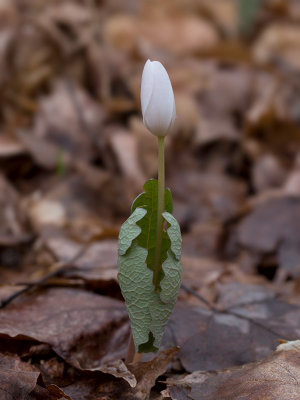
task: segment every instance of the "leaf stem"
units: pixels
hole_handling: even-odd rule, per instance
[[[142,357],[142,353],[138,353],[135,351],[135,347],[132,334],[131,332],[130,336],[130,340],[129,342],[127,356],[125,361],[126,363],[127,364],[140,362]]]
[[[153,275],[153,283],[157,292],[159,289],[159,275],[161,267],[161,252],[162,244],[163,222],[163,218],[162,214],[164,211],[164,203],[165,181],[165,168],[164,145],[164,136],[158,136],[158,199],[157,218],[157,222],[156,237],[154,258]]]

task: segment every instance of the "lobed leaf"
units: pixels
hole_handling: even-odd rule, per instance
[[[141,233],[138,237],[138,245],[148,250],[148,255],[146,261],[147,267],[153,271],[157,223],[157,213],[158,181],[154,179],[150,179],[145,183],[144,188],[145,191],[136,198],[132,206],[132,213],[139,207],[145,208],[148,211],[144,218],[140,219],[137,224],[141,229]],[[167,252],[171,245],[169,237],[165,232],[163,232],[162,241],[161,264],[167,259]],[[172,199],[170,190],[166,188],[165,193],[165,209],[170,216],[173,208]],[[158,285],[163,277],[163,270],[161,270],[158,281]],[[158,292],[161,290],[159,285],[156,289]]]
[[[181,249],[181,239],[180,228],[175,218],[171,215],[172,207],[172,199],[169,189],[165,193],[165,211],[162,215],[167,224],[167,231],[163,232],[161,259],[160,285],[158,291],[153,284],[153,268],[156,233],[157,207],[157,196],[158,186],[156,180],[149,180],[144,186],[145,192],[136,198],[132,207],[132,214],[122,226],[119,238],[119,271],[118,276],[121,290],[125,300],[131,322],[132,332],[136,350],[140,352],[156,352],[160,346],[164,330],[176,302],[181,281],[181,267],[180,263]]]
[[[131,245],[133,240],[141,233],[141,229],[136,223],[144,217],[147,212],[145,209],[139,208],[138,208],[131,214],[129,218],[125,221],[120,230],[119,237],[119,242],[118,246],[119,252],[120,255],[124,255],[127,251],[128,249]]]

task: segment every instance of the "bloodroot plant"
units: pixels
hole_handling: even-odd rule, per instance
[[[145,65],[142,77],[141,88],[141,102],[144,124],[158,139],[158,180],[150,179],[145,183],[143,192],[133,202],[130,216],[121,227],[119,238],[118,278],[122,293],[125,300],[131,323],[131,329],[132,333],[126,361],[130,363],[139,361],[143,352],[157,352],[160,346],[164,330],[176,302],[181,282],[181,236],[179,224],[172,214],[172,198],[170,190],[165,188],[164,140],[174,124],[176,113],[174,95],[169,77],[161,62],[148,60]]]

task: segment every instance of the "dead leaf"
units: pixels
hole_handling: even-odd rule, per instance
[[[0,311],[0,335],[7,338],[25,338],[50,344],[55,352],[75,367],[86,369],[99,367],[107,362],[121,358],[125,355],[128,338],[128,318],[123,304],[116,300],[86,292],[82,290],[68,289],[58,289],[54,288],[28,296],[12,303]]]
[[[285,168],[281,165],[280,160],[272,154],[264,154],[256,160],[253,166],[252,173],[252,178],[255,191],[258,193],[269,189],[281,187],[284,182],[286,178],[286,172]]]
[[[99,281],[107,283],[111,281],[117,282],[117,253],[118,245],[117,240],[104,240],[90,245],[86,252],[75,261],[74,265],[71,269],[66,271],[65,275],[72,277],[79,277],[88,282]]]
[[[105,23],[104,28],[104,34],[106,39],[116,50],[125,52],[129,53],[133,53],[137,46],[138,30],[137,21],[134,16],[130,15],[118,14],[120,15],[114,15],[108,19]]]
[[[272,24],[267,26],[258,39],[253,48],[253,53],[255,60],[261,63],[269,62],[276,58],[283,59],[287,63],[297,69],[300,69],[299,47],[300,31],[298,26],[290,24]]]
[[[204,9],[204,11],[208,13],[215,23],[228,35],[236,35],[238,30],[238,20],[237,9],[235,3],[230,0],[217,0],[213,2],[207,0],[203,0],[199,3],[199,7]]]
[[[108,187],[106,180],[98,180],[98,185],[92,185],[89,179],[83,179],[84,174],[71,174],[63,178],[56,179],[46,185],[41,192],[36,192],[27,197],[25,205],[27,209],[32,224],[39,233],[49,225],[64,227],[70,226],[70,230],[76,231],[76,223],[85,220],[94,220],[95,224],[99,223],[99,228],[104,229],[103,236],[105,236],[105,228],[108,236],[114,236],[116,233],[116,229],[112,229],[112,223],[109,221],[112,216],[113,209],[112,204],[112,193],[118,186],[118,181],[112,182]],[[105,190],[102,188],[106,183]],[[115,200],[120,202],[120,198]]]
[[[5,134],[1,134],[0,137],[0,157],[1,159],[5,159],[23,154],[24,154],[25,150],[24,146],[17,139],[11,135]]]
[[[115,292],[119,293],[119,289],[117,283],[117,253],[118,245],[116,239],[103,239],[99,241],[95,241],[89,244],[83,243],[76,240],[66,232],[52,227],[46,227],[42,233],[42,238],[43,244],[55,257],[56,261],[66,263],[67,267],[62,274],[64,277],[81,279],[86,283],[103,290],[105,287],[112,286]],[[76,260],[70,262],[74,257]]]
[[[137,384],[133,391],[136,399],[147,399],[149,395],[151,389],[155,384],[156,379],[166,371],[169,364],[173,360],[179,349],[175,347],[161,352],[152,360],[147,362],[136,364],[128,365],[129,369],[133,372],[137,379]]]
[[[300,397],[300,389],[299,385],[300,371],[299,363],[300,359],[299,349],[297,347],[283,348],[279,346],[278,350],[265,359],[259,362],[221,371],[213,372],[206,372],[198,371],[177,381],[171,378],[168,382],[168,393],[172,399],[215,400],[215,399],[230,400],[238,400],[246,398],[253,400],[259,400],[263,399],[274,400],[281,400],[283,399],[296,400]]]
[[[236,365],[242,365],[246,363],[256,361],[264,357],[274,349],[279,338],[294,340],[300,333],[298,326],[294,322],[300,318],[300,310],[298,306],[272,299],[262,297],[262,301],[245,303],[232,307],[226,312],[214,312],[195,306],[189,306],[182,304],[177,305],[167,327],[163,344],[167,347],[174,345],[180,346],[179,360],[185,369],[190,372],[197,370],[215,370]]]
[[[3,302],[5,302],[7,298],[13,295],[21,290],[25,288],[25,286],[17,285],[1,285],[0,288],[0,307],[1,307]]]
[[[31,238],[30,234],[27,227],[27,221],[25,213],[21,206],[19,195],[14,187],[7,181],[3,175],[0,175],[0,218],[2,222],[0,230],[0,244],[3,246],[13,246],[24,243],[28,242]]]
[[[299,251],[299,242],[297,238],[299,237],[300,227],[298,220],[295,216],[299,214],[300,200],[296,197],[290,197],[282,197],[269,200],[258,206],[247,216],[240,223],[237,230],[239,244],[262,257],[266,255],[273,254],[277,255],[277,261],[281,268],[287,271],[289,275],[296,277],[300,274],[299,263],[300,256]]]
[[[207,21],[198,17],[198,18],[192,15],[182,15],[171,18],[164,16],[160,18],[156,16],[155,20],[150,18],[140,21],[140,41],[150,42],[150,46],[155,46],[164,50],[180,56],[202,52],[212,48],[218,43],[219,38],[214,26]]]
[[[67,384],[62,387],[55,385],[48,386],[49,392],[60,394],[71,400],[81,400],[84,398],[91,400],[97,400],[101,398],[114,399],[121,398],[125,400],[148,400],[151,389],[155,384],[156,379],[166,371],[169,364],[173,359],[178,350],[177,348],[173,348],[159,353],[153,360],[143,363],[131,364],[126,367],[124,363],[119,360],[115,362],[105,365],[96,371],[102,370],[107,374],[111,374],[118,378],[123,378],[123,380],[117,379],[109,380],[102,376],[90,372],[85,378],[80,378],[69,384]]]
[[[178,159],[173,171],[172,177],[168,180],[168,184],[172,189],[174,200],[178,199],[185,202],[185,213],[190,213],[189,218],[193,224],[200,223],[204,223],[220,221],[225,221],[236,215],[239,211],[244,201],[246,189],[242,181],[233,179],[222,173],[216,172],[209,172],[203,173],[196,171],[192,167],[182,169],[181,164],[184,159]]]
[[[10,354],[4,354],[2,353],[0,357],[0,388],[1,400],[12,400],[10,399],[27,400],[30,394],[34,389],[36,387],[38,378],[40,374],[35,368],[28,363],[22,362],[18,356]]]
[[[146,178],[149,179],[157,174],[157,168],[156,164],[157,160],[157,143],[156,139],[147,129],[143,124],[141,119],[133,116],[130,120],[130,128],[136,138],[138,150],[137,153],[138,158],[138,162]]]
[[[269,288],[266,283],[262,284],[254,284],[237,282],[219,283],[218,300],[218,305],[227,310],[229,309],[239,307],[237,306],[249,305],[257,303],[262,303],[267,300],[274,299],[275,295],[274,291]]]
[[[133,197],[137,195],[141,191],[146,178],[141,171],[139,163],[138,150],[138,144],[136,138],[124,129],[116,128],[110,136],[110,141],[111,145],[119,164],[121,170],[128,183],[126,186],[131,189],[130,194],[133,192]]]
[[[97,135],[101,135],[100,130],[103,119],[103,110],[91,99],[87,93],[80,88],[67,81],[57,81],[53,87],[52,93],[41,100],[35,118],[32,136],[32,142],[34,142],[35,137],[39,140],[43,139],[45,142],[55,146],[58,152],[63,151],[81,160],[90,160],[95,153],[95,144],[97,140]],[[41,161],[41,154],[36,154],[33,143],[30,149]],[[57,154],[56,157],[56,162],[53,167],[57,165]]]

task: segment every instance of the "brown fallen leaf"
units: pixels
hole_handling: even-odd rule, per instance
[[[257,193],[262,192],[266,190],[274,188],[279,187],[283,184],[286,178],[286,172],[284,168],[280,163],[280,160],[271,154],[264,154],[256,160],[253,166],[252,173],[252,179],[254,188]]]
[[[38,378],[40,374],[35,368],[28,363],[22,362],[18,356],[11,354],[6,354],[0,353],[0,396],[1,400],[9,400],[13,399],[22,400],[27,400],[30,394],[34,389],[36,387]]]
[[[70,396],[71,400],[82,400],[84,395],[90,400],[107,399],[112,400],[116,399],[129,400],[148,400],[151,389],[155,384],[156,379],[166,371],[168,367],[168,365],[173,359],[178,350],[177,348],[172,348],[168,350],[160,352],[153,360],[146,362],[128,365],[128,368],[136,379],[136,383],[130,385],[126,382],[118,380],[114,380],[96,385],[95,379],[87,382],[76,382],[73,384],[63,388],[64,393]]]
[[[0,159],[7,159],[11,157],[17,156],[25,153],[25,148],[14,136],[7,134],[1,134],[0,137]]]
[[[298,69],[300,68],[299,47],[299,43],[300,33],[299,26],[290,24],[284,24],[271,24],[266,27],[255,43],[253,49],[253,55],[256,61],[263,63],[269,62],[276,58],[282,59],[289,64]]]
[[[3,302],[9,297],[13,295],[15,293],[25,288],[25,286],[17,285],[1,285],[0,288],[0,308]]]
[[[45,388],[39,385],[36,385],[35,389],[30,393],[30,397],[25,400],[57,400],[58,398],[61,399],[61,397],[57,397],[56,395],[49,394],[51,393]]]
[[[189,54],[194,54],[205,51],[214,47],[218,43],[219,39],[218,34],[214,26],[207,21],[198,17],[191,15],[182,15],[174,16],[171,18],[167,15],[159,17],[156,15],[155,21],[153,18],[149,17],[139,21],[140,25],[140,33],[141,41],[150,43],[150,46],[154,46],[177,55],[181,56]]]
[[[54,225],[63,227],[67,225],[71,228],[76,224],[76,220],[93,219],[104,227],[104,225],[109,227],[113,226],[110,220],[115,209],[112,205],[112,193],[117,186],[117,182],[112,182],[108,185],[104,180],[98,182],[98,186],[92,185],[88,178],[84,178],[85,174],[71,174],[65,178],[57,179],[46,185],[42,193],[34,193],[27,198],[26,205],[27,210],[31,223],[37,232],[42,231],[46,225]],[[104,183],[106,185],[104,191],[103,188]],[[47,212],[45,216],[45,209]]]
[[[114,48],[120,52],[131,53],[137,48],[138,29],[136,17],[129,15],[120,14],[118,15],[114,15],[105,21],[103,29],[103,33],[106,39]]]
[[[43,166],[50,167],[50,161],[43,165],[43,153],[45,153],[45,160],[48,160],[47,151],[47,145],[49,142],[51,148],[56,149],[56,159],[52,157],[53,164],[52,167],[56,167],[59,152],[63,151],[79,160],[90,160],[95,154],[95,147],[102,123],[103,119],[103,112],[85,91],[67,81],[57,81],[54,85],[52,92],[40,101],[38,110],[35,115],[34,127],[31,136],[27,136],[24,143],[32,154],[35,160]],[[38,147],[34,140],[36,140],[42,144]],[[19,138],[24,140],[24,134]]]
[[[97,400],[101,399],[100,395],[100,391],[102,386],[98,379],[92,378],[79,380],[63,388],[57,387],[54,386],[50,387],[50,391],[53,391],[57,393],[63,398],[62,396],[65,396],[65,398],[73,400],[81,400],[85,399],[92,400]]]
[[[72,289],[57,289],[53,288],[29,295],[25,298],[20,298],[13,303],[0,310],[0,335],[4,338],[18,339],[25,338],[50,344],[56,353],[72,365],[80,369],[88,369],[100,367],[106,363],[124,357],[126,352],[129,331],[128,318],[124,305],[119,301],[80,290]]]
[[[178,347],[174,347],[167,350],[161,352],[152,360],[147,362],[129,365],[128,367],[135,376],[137,380],[137,384],[134,390],[135,399],[147,399],[149,395],[151,388],[154,386],[156,379],[166,371],[169,363],[173,360],[179,349]]]
[[[147,179],[154,177],[157,173],[157,168],[156,164],[157,160],[157,142],[155,136],[148,133],[150,132],[147,129],[144,125],[141,119],[134,116],[130,119],[130,129],[136,138],[138,150],[137,153],[138,158],[138,162],[143,173]]]
[[[300,329],[294,321],[298,321],[300,317],[300,307],[295,305],[280,301],[262,294],[261,301],[249,301],[240,305],[238,299],[235,307],[231,304],[229,311],[210,311],[201,307],[193,306],[180,303],[176,306],[165,333],[163,344],[166,348],[176,345],[181,347],[178,357],[185,370],[191,372],[199,369],[204,370],[216,370],[259,360],[269,354],[276,346],[278,339],[295,340],[300,334]]]
[[[174,199],[178,199],[185,202],[186,213],[190,212],[190,219],[193,224],[200,223],[216,222],[221,221],[223,222],[237,214],[245,200],[246,192],[246,188],[243,182],[239,180],[233,179],[222,173],[216,172],[199,173],[195,168],[180,167],[183,160],[179,160],[174,168],[172,176],[168,179],[168,185],[173,188],[172,191]]]
[[[285,399],[292,400],[298,400],[300,397],[300,387],[299,383],[300,375],[300,357],[299,344],[295,345],[298,341],[287,345],[280,345],[277,350],[268,357],[260,362],[244,365],[240,367],[214,372],[207,372],[199,371],[178,380],[172,378],[167,381],[168,385],[167,395],[173,399],[214,400],[218,399],[227,400],[239,400],[248,398],[252,400],[281,400]]]
[[[218,260],[196,256],[186,256],[184,251],[181,259],[182,267],[182,284],[185,288],[192,289],[194,293],[196,293],[204,297],[209,304],[214,304],[219,291],[215,290],[215,284],[217,283],[224,272],[224,265]],[[186,290],[181,290],[179,299],[192,304],[199,305],[199,300],[197,297]]]
[[[153,360],[146,362],[134,364],[130,364],[127,366],[120,360],[105,365],[98,370],[122,379],[112,379],[107,375],[99,375],[94,370],[82,371],[86,374],[73,377],[72,382],[64,385],[51,384],[46,386],[50,393],[64,396],[69,400],[80,400],[84,399],[95,400],[104,399],[144,400],[148,399],[151,389],[155,384],[156,379],[166,371],[170,362],[171,362],[178,351],[178,348],[172,348],[165,351],[160,352]]]
[[[55,396],[55,400],[65,398],[69,400],[98,399],[99,388],[103,386],[111,386],[116,382],[122,386],[124,383],[124,387],[132,387],[136,386],[136,379],[132,373],[126,367],[122,360],[117,360],[102,366],[98,369],[84,370],[79,370],[70,366],[62,360],[55,357],[48,359],[49,352],[44,354],[32,353],[35,361],[35,365],[41,372],[43,387],[47,388],[45,392],[49,395]],[[124,382],[120,379],[115,379],[113,376],[124,379]]]
[[[43,244],[42,253],[46,249],[50,251],[58,262],[64,262],[67,266],[62,273],[64,277],[81,279],[85,282],[93,285],[97,285],[97,288],[106,286],[113,285],[115,291],[119,292],[117,285],[117,252],[118,246],[117,239],[105,239],[94,241],[90,243],[83,243],[79,242],[66,232],[55,227],[44,227],[41,237]]]
[[[117,282],[117,251],[118,247],[117,240],[103,240],[89,246],[86,252],[76,260],[73,267],[67,270],[64,275],[71,277],[79,277],[89,282],[96,281],[108,282],[112,281]]]
[[[144,175],[141,170],[139,162],[138,153],[138,144],[136,138],[129,132],[125,130],[120,128],[116,128],[111,134],[109,139],[111,146],[118,161],[119,167],[121,169],[122,173],[128,182],[128,190],[133,197],[137,195],[142,189],[143,185],[146,180]]]
[[[300,202],[299,198],[291,196],[284,196],[266,201],[262,204],[254,208],[254,210],[241,221],[237,229],[238,241],[239,245],[260,256],[258,263],[265,255],[276,254],[278,265],[283,269],[291,276],[296,277],[300,275],[300,266],[299,261],[300,257],[299,248],[300,241],[299,240],[300,228],[299,219],[294,217],[300,213]]]
[[[17,23],[17,13],[15,8],[13,4],[8,0],[2,0],[0,7],[0,20],[1,26],[0,30],[1,34],[0,45],[0,68],[1,72],[0,79],[0,85],[2,86],[5,82],[9,75],[9,71],[10,67],[7,58],[8,58],[8,54]]]
[[[275,154],[283,167],[290,165],[292,160],[296,157],[299,144],[299,130],[297,121],[299,117],[299,99],[298,94],[299,86],[298,79],[282,80],[277,77],[265,72],[254,74],[252,83],[254,96],[245,114],[246,126],[246,132],[243,145],[250,158],[255,160],[264,154]],[[289,69],[281,71],[288,77],[290,73]]]
[[[257,303],[262,303],[267,300],[274,299],[275,295],[274,291],[270,289],[264,281],[263,284],[256,284],[236,282],[229,281],[228,283],[223,283],[219,284],[218,297],[218,305],[223,309],[227,310],[232,308],[236,308],[240,306],[249,305]]]
[[[213,221],[206,223],[194,223],[189,232],[184,234],[183,235],[183,248],[184,254],[191,256],[207,258],[213,259],[207,263],[215,262],[213,261],[218,253],[220,245],[220,241],[222,237],[223,229],[223,225],[219,222]],[[182,228],[186,228],[186,226],[191,222],[187,214],[185,206],[175,201],[174,203],[175,209],[175,214],[178,220],[180,220]],[[202,264],[200,258],[199,263]],[[181,209],[179,208],[184,207]]]
[[[238,30],[238,20],[237,9],[235,3],[230,0],[217,0],[213,2],[206,0],[202,0],[198,5],[199,8],[203,8],[208,14],[211,18],[222,30],[226,34],[230,36],[236,35]]]
[[[15,246],[27,242],[31,239],[31,235],[28,229],[27,223],[28,223],[27,219],[21,204],[21,200],[17,191],[8,181],[4,176],[0,174],[0,218],[1,222],[0,233],[0,244],[3,246]]]
[[[72,400],[72,398],[67,395],[57,386],[53,384],[52,384],[48,386],[47,385],[47,389],[50,394],[54,396],[58,399],[63,399]]]

